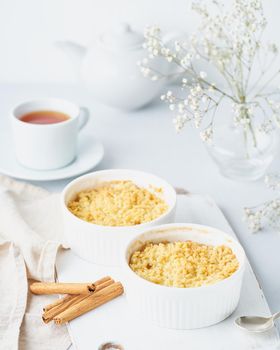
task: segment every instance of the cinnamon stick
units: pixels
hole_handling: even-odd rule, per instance
[[[79,316],[85,313],[98,307],[124,293],[122,284],[120,282],[116,282],[96,292],[91,294],[79,302],[71,306],[64,311],[54,317],[54,322],[57,324],[64,324],[64,323],[74,319]]]
[[[45,312],[44,313],[42,317],[44,323],[48,323],[53,320],[53,318],[64,311],[71,306],[79,302],[88,297],[88,294],[82,294],[80,295],[74,295],[66,301],[62,303],[59,305],[55,306],[49,310]]]
[[[44,312],[42,318],[45,323],[49,323],[54,317],[64,311],[69,307],[79,302],[90,295],[95,293],[100,290],[114,283],[114,280],[109,277],[105,277],[95,282],[94,284],[96,287],[93,293],[84,294],[78,295],[67,295],[66,297],[59,299],[43,308]]]
[[[30,289],[33,294],[40,294],[38,295],[45,294],[85,294],[89,292],[94,290],[94,288],[93,284],[83,283],[65,283],[39,282],[35,282],[30,285]]]
[[[106,276],[94,282],[93,284],[95,288],[100,285],[108,281],[113,281],[114,283],[114,281],[110,276]]]
[[[95,281],[94,285],[95,287],[94,289],[94,293],[95,293],[100,290],[114,283],[115,282],[114,280],[110,278],[111,279],[109,279],[105,281],[100,283],[99,281],[98,281],[97,285]]]
[[[53,303],[49,304],[43,308],[44,313],[45,312],[53,308],[54,307],[55,307],[62,304],[62,303],[67,302],[67,301],[73,299],[71,298],[76,297],[76,295],[68,295],[63,298],[60,298],[54,301]]]
[[[107,276],[99,280],[94,283],[66,283],[44,282],[35,282],[30,285],[30,289],[33,294],[76,294],[74,295],[82,294],[86,294],[89,292],[93,292],[97,286],[111,279],[109,276]]]

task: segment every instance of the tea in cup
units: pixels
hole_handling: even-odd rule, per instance
[[[58,111],[46,110],[42,110],[40,111],[34,111],[26,114],[19,118],[22,121],[33,124],[53,124],[65,121],[71,118],[66,114]]]
[[[19,162],[26,167],[39,170],[49,170],[63,167],[71,163],[75,158],[77,154],[77,149],[78,133],[87,123],[89,116],[89,112],[87,108],[78,106],[73,103],[60,99],[55,99],[51,98],[26,102],[19,105],[12,111],[12,127],[16,156]]]

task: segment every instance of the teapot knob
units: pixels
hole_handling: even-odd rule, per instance
[[[117,25],[112,31],[106,32],[100,37],[100,41],[103,46],[112,50],[116,50],[121,51],[126,50],[139,49],[143,42],[143,35],[133,30],[129,24],[124,22]]]

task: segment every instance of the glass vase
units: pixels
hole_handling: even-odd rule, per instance
[[[278,142],[278,133],[274,130],[267,133],[256,130],[245,130],[244,127],[224,124],[217,126],[214,130],[213,142],[208,148],[209,154],[218,166],[221,173],[223,175],[234,180],[249,181],[253,181],[263,177],[267,169],[274,158]]]

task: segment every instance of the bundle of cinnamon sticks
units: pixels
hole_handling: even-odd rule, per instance
[[[44,322],[48,323],[53,320],[57,324],[62,324],[71,320],[89,311],[94,309],[123,294],[123,285],[119,282],[115,282],[111,277],[107,276],[92,283],[51,283],[35,282],[30,285],[30,289],[33,294],[67,294],[66,296],[43,308],[44,313],[42,317]]]

